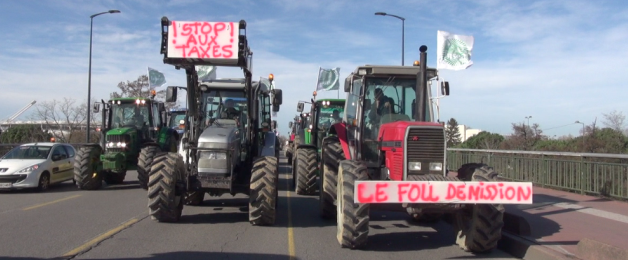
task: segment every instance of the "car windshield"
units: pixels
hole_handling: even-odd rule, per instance
[[[19,146],[14,148],[1,158],[3,159],[46,159],[51,149],[51,146]]]

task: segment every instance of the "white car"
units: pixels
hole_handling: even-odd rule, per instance
[[[51,184],[59,183],[73,179],[74,160],[76,152],[75,148],[68,144],[60,143],[43,142],[41,143],[33,143],[23,144],[14,148],[0,159],[0,190],[31,188],[36,188],[41,191],[48,189]]]

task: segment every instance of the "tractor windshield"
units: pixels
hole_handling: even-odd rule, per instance
[[[318,117],[316,118],[317,122],[316,122],[319,131],[326,131],[332,125],[336,123],[340,123],[342,121],[342,117],[344,113],[344,104],[332,104],[327,106],[319,105],[317,113]]]
[[[133,101],[112,101],[112,127],[115,128],[128,127],[141,128],[149,125],[149,105],[146,101],[145,103]]]
[[[172,113],[169,124],[169,127],[178,129],[181,120],[184,120],[186,115],[185,112],[178,112],[176,113]]]
[[[246,122],[247,114],[247,103],[244,92],[240,90],[212,90],[203,94],[203,98],[204,102],[203,105],[205,116],[205,126],[209,125],[210,121],[218,119],[227,119],[239,121],[242,125]]]

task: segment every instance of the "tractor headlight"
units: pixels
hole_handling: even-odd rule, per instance
[[[442,168],[442,163],[438,162],[432,162],[429,164],[430,170],[431,171],[442,171],[443,167]]]
[[[111,148],[124,148],[128,145],[124,142],[108,142],[106,145],[106,147]]]
[[[227,157],[226,153],[222,152],[205,151],[201,151],[200,154],[200,159],[209,159],[222,160],[226,160],[227,158]]]
[[[420,171],[421,169],[421,162],[409,162],[408,166],[408,170],[415,171]]]

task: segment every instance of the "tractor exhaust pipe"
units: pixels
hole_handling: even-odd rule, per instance
[[[426,115],[426,101],[428,100],[427,93],[427,57],[427,46],[423,45],[419,48],[420,52],[420,68],[419,72],[417,76],[417,86],[418,88],[416,92],[416,107],[415,120],[419,122],[425,121]]]

